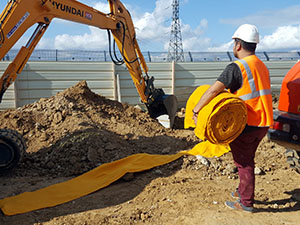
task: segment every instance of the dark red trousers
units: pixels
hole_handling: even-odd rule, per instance
[[[255,185],[255,177],[254,172],[255,164],[254,160],[255,156],[255,153],[260,142],[266,134],[268,130],[267,126],[262,128],[246,126],[244,130],[234,141],[230,143],[231,151],[233,156],[234,162],[238,169],[239,176],[240,182],[238,188],[241,198],[241,202],[244,206],[251,207],[253,206]]]

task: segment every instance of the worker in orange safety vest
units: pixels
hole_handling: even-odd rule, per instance
[[[255,184],[255,176],[254,171],[255,165],[254,161],[255,153],[260,142],[266,134],[269,126],[273,124],[273,114],[272,99],[269,72],[265,65],[255,54],[256,47],[259,42],[259,33],[256,26],[249,24],[242,24],[236,31],[232,37],[234,41],[233,51],[234,55],[238,60],[233,62],[228,65],[217,79],[203,95],[193,110],[193,118],[196,124],[199,111],[217,95],[225,89],[236,95],[244,101],[247,107],[247,124],[243,131],[230,145],[235,165],[237,165],[240,182],[236,190],[231,193],[231,197],[238,198],[236,201],[226,201],[225,205],[232,209],[241,210],[249,212],[254,212],[253,208]]]

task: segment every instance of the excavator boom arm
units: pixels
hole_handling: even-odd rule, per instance
[[[125,61],[134,83],[143,102],[147,101],[145,94],[145,87],[140,64],[147,73],[147,67],[137,44],[135,37],[135,30],[129,13],[119,0],[108,0],[111,10],[111,14],[105,14],[93,8],[74,0],[11,0],[1,14],[0,41],[0,58],[3,58],[7,53],[29,28],[35,24],[42,24],[49,25],[53,18],[59,18],[97,27],[101,29],[106,29],[112,32],[118,46],[123,55],[126,59]],[[0,87],[4,86],[6,90],[11,83],[16,79],[17,74],[21,72],[29,57],[44,32],[40,32],[34,36],[26,49],[22,48],[18,58],[9,69],[9,74],[5,74],[0,81]],[[29,48],[32,41],[37,43]]]
[[[174,110],[177,106],[177,102],[168,100],[168,104],[164,103],[166,96],[162,89],[156,89],[153,84],[154,78],[147,75],[148,68],[138,45],[134,27],[130,14],[124,6],[119,0],[108,0],[110,8],[110,13],[106,14],[75,0],[10,0],[0,17],[0,59],[2,59],[13,46],[32,25],[37,24],[36,29],[26,45],[22,47],[16,57],[10,64],[0,79],[0,102],[4,93],[20,73],[30,57],[31,54],[53,19],[58,18],[97,27],[101,29],[107,29],[109,35],[112,34],[121,54],[126,65],[139,95],[143,103],[145,103],[152,117],[156,117],[163,114],[170,114],[170,110],[163,105],[171,105],[173,115]],[[120,63],[119,58],[116,63]],[[144,72],[147,76],[142,76]]]

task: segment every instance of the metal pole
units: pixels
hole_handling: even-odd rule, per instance
[[[172,90],[171,88],[172,92],[173,96],[175,92],[175,65],[176,67],[175,61],[172,61]]]
[[[113,96],[114,100],[117,100],[118,98],[117,87],[118,89],[117,85],[118,87],[116,75],[116,70],[115,65],[112,61],[112,70],[113,86]]]
[[[121,102],[122,102],[121,99],[121,92],[120,81],[120,77],[118,73],[117,75],[117,89],[118,101]]]
[[[232,56],[231,58],[230,52],[227,52],[227,54],[229,58],[230,61],[232,61]]]
[[[190,57],[191,61],[192,63],[193,61],[193,60],[191,52],[189,51],[188,53]]]
[[[263,52],[267,60],[268,61],[269,61],[269,57],[266,52]]]

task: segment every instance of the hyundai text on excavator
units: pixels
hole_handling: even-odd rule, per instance
[[[282,82],[278,106],[278,110],[275,110],[273,116],[274,120],[274,124],[269,130],[268,135],[271,140],[278,143],[286,148],[286,155],[288,164],[297,172],[300,173],[300,60],[291,68],[285,76]]]
[[[109,50],[112,61],[117,64],[121,64],[125,63],[127,67],[141,100],[146,106],[151,117],[155,118],[168,113],[171,127],[172,126],[177,108],[177,98],[173,95],[166,95],[162,89],[158,89],[154,87],[154,78],[148,75],[148,68],[138,45],[134,27],[130,14],[124,6],[119,0],[108,0],[110,8],[110,13],[106,14],[75,0],[9,0],[0,17],[0,58],[1,60],[27,30],[34,25],[38,25],[25,46],[21,47],[16,57],[8,66],[0,80],[0,103],[6,90],[15,80],[20,73],[30,57],[33,51],[54,18],[58,18],[92,26],[107,30],[109,41]],[[21,135],[16,131],[8,129],[0,129],[0,173],[5,173],[9,171],[17,165],[25,151],[25,143]],[[111,34],[113,35],[114,43],[118,46],[122,59],[118,58],[115,52],[111,50]]]

